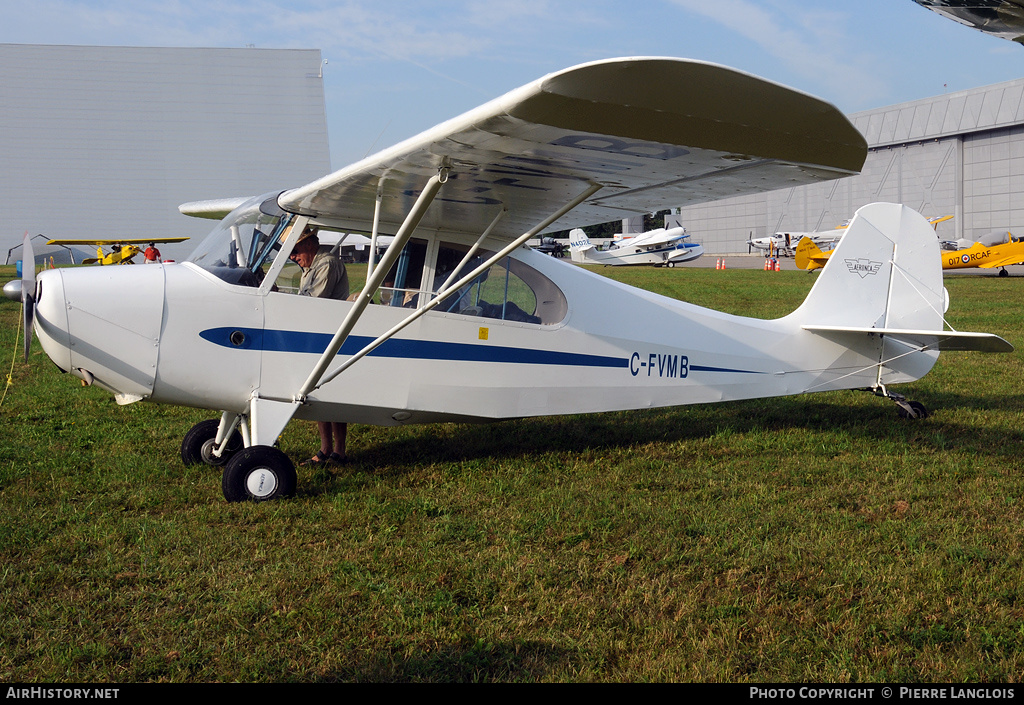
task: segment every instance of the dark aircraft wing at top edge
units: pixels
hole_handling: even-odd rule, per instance
[[[1020,43],[1024,42],[1024,3],[1020,0],[914,0],[918,4],[957,22],[994,36]]]

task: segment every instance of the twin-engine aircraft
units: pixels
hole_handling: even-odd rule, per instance
[[[294,494],[297,479],[294,464],[274,443],[292,418],[387,425],[441,422],[481,422],[524,417],[647,408],[862,388],[893,399],[904,416],[921,417],[926,411],[889,388],[919,378],[932,369],[941,349],[1012,350],[999,336],[943,330],[944,293],[934,233],[921,216],[900,205],[874,204],[861,209],[804,303],[790,315],[770,321],[724,314],[623,285],[524,246],[542,234],[775,187],[789,187],[850,175],[860,170],[867,150],[864,138],[834,106],[805,94],[719,65],[669,58],[628,58],[593,62],[548,75],[407,141],[300,188],[257,196],[233,208],[186,262],[173,266],[59,269],[29,274],[14,286],[46,354],[63,370],[112,392],[120,404],[145,401],[214,409],[221,415],[195,426],[182,441],[182,459],[223,466],[222,487],[227,501],[267,500]],[[393,236],[379,260],[370,260],[365,286],[349,301],[289,294],[289,255],[306,227]],[[234,200],[183,205],[189,215],[220,217]]]
[[[677,264],[695,260],[703,254],[703,248],[700,244],[687,242],[690,236],[683,227],[672,227],[653,230],[630,237],[625,237],[613,243],[611,247],[605,250],[597,250],[582,229],[576,228],[569,232],[571,258],[575,262],[582,264],[625,265],[651,265],[673,267]]]
[[[91,264],[98,263],[102,265],[133,264],[133,258],[140,253],[146,244],[161,243],[173,243],[182,242],[189,239],[188,237],[173,237],[169,238],[105,239],[51,239],[46,243],[50,245],[96,245],[96,258],[90,258],[83,260],[83,264]],[[111,247],[111,251],[105,253],[102,247]]]

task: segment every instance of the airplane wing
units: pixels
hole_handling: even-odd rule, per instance
[[[64,245],[97,245],[101,246],[112,245],[133,245],[155,243],[169,243],[182,242],[188,240],[188,237],[170,237],[168,238],[100,239],[52,239],[47,241],[47,244]]]
[[[279,204],[288,211],[330,219],[343,229],[368,231],[379,186],[383,191],[379,231],[394,233],[428,179],[444,166],[451,166],[450,175],[419,227],[479,235],[502,209],[509,209],[491,235],[508,239],[520,236],[596,183],[603,188],[547,229],[553,231],[616,220],[640,213],[850,175],[859,171],[866,156],[866,141],[837,108],[814,97],[729,68],[703,62],[665,58],[621,58],[590,63],[551,74],[351,166],[280,196]]]
[[[1024,252],[1016,252],[1018,253],[1003,257],[994,261],[988,261],[979,265],[979,268],[992,268],[1009,266],[1024,263]]]
[[[206,200],[189,202],[179,205],[179,213],[193,217],[220,220],[236,208],[250,199],[251,197],[242,197]]]
[[[957,22],[997,37],[1017,42],[1024,42],[1024,4],[1019,0],[914,0],[920,5]]]
[[[654,247],[663,246],[684,237],[689,237],[684,233],[682,228],[672,228],[667,230],[653,231],[649,233],[645,233],[624,241],[619,244],[635,247]]]

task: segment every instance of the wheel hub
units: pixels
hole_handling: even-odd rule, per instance
[[[268,468],[256,468],[246,477],[246,486],[250,495],[258,499],[265,498],[273,494],[277,487],[278,483],[276,474]]]
[[[210,439],[203,443],[201,451],[203,462],[209,465],[218,466],[225,464],[227,458],[225,453],[219,458],[214,456],[213,452],[216,447],[215,439]]]

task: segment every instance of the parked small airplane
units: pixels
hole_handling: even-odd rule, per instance
[[[615,241],[608,250],[599,250],[593,245],[583,230],[578,228],[570,231],[570,251],[573,262],[584,264],[625,265],[653,265],[673,267],[677,264],[694,260],[703,255],[703,248],[700,244],[687,242],[690,236],[681,226],[671,228],[661,228],[632,236],[625,236]]]
[[[748,240],[748,248],[752,246],[762,250],[768,250],[767,256],[777,255],[792,256],[796,257],[798,249],[804,240],[808,240],[820,250],[828,251],[834,249],[835,245],[843,236],[851,221],[847,220],[832,230],[809,232],[780,232],[771,237]],[[953,215],[927,219],[936,229],[938,224],[952,218]],[[798,268],[807,269],[802,267],[798,264]],[[794,247],[792,243],[797,243]]]
[[[799,241],[794,254],[796,267],[799,269],[812,271],[818,269],[823,268],[832,254],[832,250],[824,251],[809,237],[804,237]]]
[[[1011,233],[1004,231],[997,231],[984,236],[975,242],[969,240],[947,241],[941,242],[941,265],[943,270],[952,270],[970,268],[1000,268],[999,276],[1008,276],[1005,266],[1024,264],[1024,241],[1013,237]],[[831,251],[823,251],[809,239],[805,238],[797,245],[795,262],[798,269],[813,270],[822,268],[831,256]],[[952,216],[928,220],[934,226]]]
[[[1000,268],[999,276],[1008,276],[1005,266],[1024,263],[1024,240],[1017,238],[1007,231],[998,231],[980,238],[978,242],[960,241],[956,243],[943,243],[955,245],[957,249],[942,249],[942,267],[945,271],[967,268]]]
[[[46,244],[51,245],[96,245],[96,258],[88,258],[83,260],[83,264],[89,264],[98,263],[102,265],[127,264],[133,264],[132,259],[142,251],[144,246],[151,243],[174,243],[186,241],[189,237],[173,237],[169,238],[107,239],[50,239]],[[111,247],[111,251],[106,253],[103,251],[103,247]]]
[[[822,245],[837,242],[843,233],[839,230],[834,231],[810,232],[778,232],[770,236],[759,238],[752,238],[747,241],[748,251],[752,248],[764,251],[766,257],[781,256],[794,256],[795,248],[794,243],[799,243],[801,239],[808,238]],[[845,230],[845,225],[839,228]]]
[[[892,399],[905,417],[925,416],[924,407],[890,390],[890,385],[916,380],[932,369],[942,349],[1013,350],[997,335],[944,331],[944,293],[934,233],[921,216],[898,204],[872,204],[861,209],[804,303],[791,314],[773,321],[723,314],[621,284],[523,246],[540,234],[746,193],[846,176],[860,170],[868,150],[864,138],[838,109],[816,98],[725,67],[679,59],[631,58],[593,62],[548,75],[403,143],[297,189],[254,197],[229,212],[186,262],[176,266],[27,270],[4,291],[22,301],[26,324],[58,368],[110,391],[121,405],[142,400],[217,410],[221,416],[193,426],[181,444],[182,460],[223,465],[222,488],[227,501],[265,500],[292,495],[297,479],[293,462],[274,444],[291,419],[394,425],[443,421],[480,422],[533,416],[635,409],[863,388]],[[277,286],[306,227],[394,236],[379,261],[371,260],[363,289],[348,301],[294,295]],[[225,201],[184,204],[181,211],[198,216],[224,216]]]

